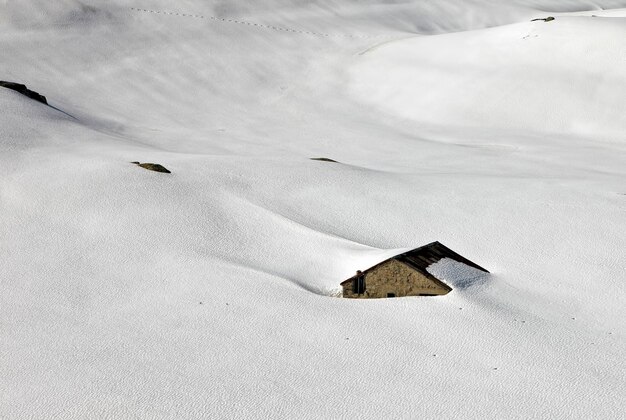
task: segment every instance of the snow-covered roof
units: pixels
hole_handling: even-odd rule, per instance
[[[397,255],[371,267],[362,272],[365,273],[382,264],[390,260],[396,260],[404,263],[428,277],[433,279],[440,280],[427,271],[427,268],[445,258],[451,259],[482,271],[488,273],[489,271],[459,254],[437,241],[431,243],[404,253]],[[341,283],[342,285],[352,280],[354,276]]]

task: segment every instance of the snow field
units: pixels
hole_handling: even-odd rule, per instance
[[[72,117],[3,89],[0,98],[0,418],[622,418],[624,392],[624,266],[626,242],[624,78],[624,1],[533,1],[349,2],[292,0],[179,2],[95,1],[7,1],[0,8],[1,79],[24,82]],[[390,256],[437,239],[493,273],[469,283],[453,264],[436,267],[456,289],[442,298],[357,301],[329,297],[348,276]],[[325,37],[227,22],[143,12],[137,10],[169,11],[332,35]],[[130,164],[134,161],[163,163],[173,174],[157,174]],[[551,23],[528,21],[549,15],[558,17]],[[340,163],[310,161],[311,157],[329,157]]]

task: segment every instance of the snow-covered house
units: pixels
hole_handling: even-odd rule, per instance
[[[450,292],[452,288],[429,272],[427,268],[445,258],[450,259],[482,271],[488,273],[487,270],[460,255],[438,242],[429,244],[390,258],[364,271],[359,271],[352,277],[342,282],[343,297],[350,298],[383,298],[409,296],[427,296],[444,295]]]

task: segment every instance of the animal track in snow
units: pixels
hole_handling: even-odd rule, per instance
[[[377,38],[383,35],[370,36],[368,35],[360,35],[338,34],[333,35],[326,33],[294,29],[252,22],[233,19],[222,18],[214,16],[208,16],[193,14],[174,12],[153,10],[136,8],[130,7],[130,11],[167,15],[185,17],[189,18],[204,19],[242,25],[283,32],[302,34],[323,37],[339,37],[359,39]]]

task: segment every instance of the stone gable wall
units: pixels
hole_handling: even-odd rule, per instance
[[[365,293],[360,295],[353,293],[352,282],[349,282],[343,285],[343,297],[348,298],[387,298],[389,293],[395,294],[395,297],[429,295],[440,295],[447,294],[451,289],[443,286],[437,283],[405,264],[396,260],[392,259],[367,272],[365,279],[366,287]]]

